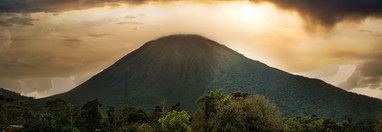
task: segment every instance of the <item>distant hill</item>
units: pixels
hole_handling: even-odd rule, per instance
[[[0,100],[10,99],[13,100],[34,100],[32,99],[34,98],[30,97],[23,96],[18,93],[7,90],[3,88],[0,88]]]
[[[42,99],[47,100],[57,98],[62,98],[73,103],[84,103],[85,101],[97,98],[105,104],[109,105],[118,106],[128,105],[137,106],[146,109],[152,109],[161,102],[165,101],[167,105],[172,105],[178,102],[184,107],[191,111],[196,108],[195,102],[197,98],[206,93],[217,88],[221,88],[225,93],[240,91],[255,94],[263,94],[279,106],[284,115],[301,115],[312,114],[320,116],[345,119],[350,118],[357,119],[374,117],[377,113],[382,111],[382,101],[377,99],[344,91],[320,80],[294,75],[268,66],[258,61],[252,60],[214,41],[210,40],[198,35],[171,35],[148,42],[138,49],[130,53],[108,68],[93,77],[84,83],[70,91],[65,93]]]

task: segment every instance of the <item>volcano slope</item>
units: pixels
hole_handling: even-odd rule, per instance
[[[252,60],[218,43],[198,35],[170,35],[148,42],[141,47],[125,56],[109,67],[72,90],[68,92],[43,99],[41,100],[47,100],[57,98],[62,98],[70,102],[79,104],[96,98],[106,105],[119,106],[124,106],[128,105],[150,110],[162,102],[166,102],[167,105],[172,105],[178,102],[184,107],[191,111],[195,110],[197,98],[219,87],[225,93],[241,91],[253,94],[260,94],[264,95],[278,106],[284,115],[301,115],[312,114],[326,117],[346,119],[350,118],[357,119],[374,117],[377,113],[382,111],[382,101],[378,99],[373,98],[348,92],[317,79],[313,79],[295,75],[270,67],[258,61]]]

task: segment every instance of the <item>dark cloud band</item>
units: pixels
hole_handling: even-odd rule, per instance
[[[120,3],[126,3],[134,5],[142,4],[149,0],[1,0],[0,3],[0,12],[15,13],[23,13],[44,12],[57,12],[71,10],[87,9],[89,8],[100,7],[108,5],[110,6],[117,5]]]
[[[378,17],[382,16],[382,0],[251,0],[254,2],[270,2],[274,4],[278,7],[284,9],[297,11],[309,24],[317,25],[321,25],[327,27],[332,27],[337,23],[346,20],[355,21],[359,21],[364,19],[368,17]],[[154,0],[2,0],[0,3],[0,12],[17,13],[47,12],[57,12],[71,10],[86,9],[96,7],[100,7],[108,5],[110,6],[117,5],[121,3],[127,3],[132,5],[136,5],[143,4],[148,1],[156,1]],[[161,0],[160,2],[172,1],[170,0]]]
[[[255,2],[270,2],[274,4],[278,7],[284,9],[297,11],[309,24],[320,25],[327,27],[332,27],[339,22],[347,20],[352,21],[359,21],[364,19],[368,17],[382,17],[382,0],[252,0]]]
[[[18,25],[33,25],[33,23],[31,23],[35,20],[27,17],[12,17],[3,21],[0,21],[0,25],[3,26],[11,26],[15,24]]]

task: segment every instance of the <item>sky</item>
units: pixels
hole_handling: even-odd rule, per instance
[[[117,60],[151,40],[164,36],[174,34],[198,34],[227,46],[251,59],[258,60],[270,66],[295,74],[320,79],[345,90],[382,99],[382,7],[382,1],[378,0],[267,0],[237,1],[171,1],[161,0],[157,1],[141,0],[1,0],[0,4],[0,86],[27,96],[41,98],[70,90],[112,64]]]

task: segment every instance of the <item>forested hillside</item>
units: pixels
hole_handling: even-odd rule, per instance
[[[382,131],[382,116],[357,121],[355,120],[342,120],[331,118],[326,118],[313,115],[283,117],[277,105],[262,95],[252,95],[247,93],[237,92],[225,96],[219,89],[208,93],[194,101],[198,104],[196,112],[190,112],[185,109],[178,103],[166,108],[165,104],[156,106],[147,111],[131,106],[125,106],[118,108],[106,105],[98,100],[91,100],[81,105],[74,105],[61,99],[49,100],[42,109],[36,110],[35,106],[12,99],[7,99],[1,98],[0,103],[0,126],[1,130],[12,131],[112,131],[163,132],[182,131],[180,132],[199,131],[224,132],[239,131],[328,131]]]

